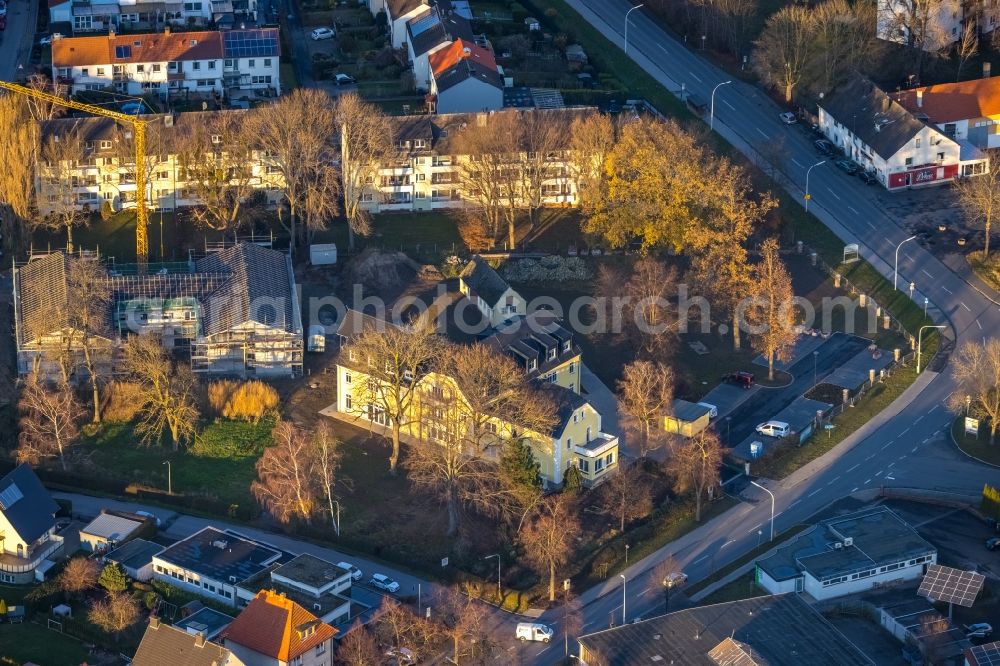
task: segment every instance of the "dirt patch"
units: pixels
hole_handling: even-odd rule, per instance
[[[360,285],[364,294],[377,296],[387,303],[394,301],[410,286],[421,272],[422,266],[401,252],[385,252],[377,249],[369,248],[362,252],[347,265],[347,283],[344,287],[353,292],[354,285]]]

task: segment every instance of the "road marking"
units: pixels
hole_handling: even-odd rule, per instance
[[[867,220],[866,219],[866,223],[872,230],[876,230],[877,228],[871,221]]]
[[[721,100],[723,104],[724,104],[732,110],[734,111],[736,110],[734,106],[733,106],[725,100]]]
[[[651,588],[647,587],[639,593],[641,597],[642,596],[646,594],[650,591]]]
[[[692,564],[693,565],[706,559],[708,559],[709,555],[705,555],[693,561]]]
[[[971,312],[971,310],[965,303],[960,301],[960,303],[966,310]]]
[[[804,165],[803,165],[793,158],[790,161],[800,168],[805,168]]]
[[[900,434],[896,437],[897,439],[905,434],[912,428],[908,427],[907,428],[900,432]]]
[[[690,76],[696,80],[700,83],[703,81],[696,75],[692,72],[689,72]]]
[[[874,458],[875,456],[875,454],[873,454],[866,458],[866,460],[870,460]]]
[[[731,544],[735,542],[735,540],[729,540],[721,546],[720,545],[720,550]]]
[[[922,414],[913,421],[913,424],[915,425],[925,416]]]
[[[758,128],[755,128],[758,133],[762,135],[765,139],[768,139],[770,137]]]
[[[894,477],[890,475],[886,475],[885,480],[896,480],[895,477]]]
[[[941,289],[946,292],[950,295],[953,295],[953,292],[949,289],[943,286],[942,285]]]
[[[859,464],[855,464],[854,466],[849,469],[848,469],[846,473],[849,473],[856,469],[861,465]]]
[[[852,211],[855,215],[859,215],[859,212],[854,208],[850,206],[848,206],[848,209]]]
[[[982,326],[979,320],[977,318],[976,323],[980,330],[982,330]]]
[[[864,482],[864,485],[866,485],[870,483],[872,479],[870,478]]]
[[[840,475],[839,475],[835,477],[828,482],[827,485],[831,485],[835,482],[840,479]]]
[[[658,44],[659,47],[663,52],[668,53],[670,52],[661,44]]]
[[[748,533],[751,533],[755,531],[761,527],[762,525],[762,523],[761,523],[748,530]]]
[[[877,477],[881,476],[883,472],[884,471],[880,470],[874,475]]]
[[[901,461],[906,459],[907,457],[907,455],[905,454],[901,456],[899,460]]]
[[[828,187],[825,188],[830,192],[830,194],[833,196],[838,200],[842,199],[833,191],[833,190]]]
[[[911,453],[916,453],[918,447],[916,445],[911,451]]]
[[[928,276],[929,278],[933,279],[933,277],[929,272],[924,269],[921,269],[921,272]]]
[[[851,493],[857,492],[859,489],[859,487],[854,487],[851,491]]]
[[[817,489],[808,495],[807,497],[811,497],[815,495],[820,492],[821,489]]]
[[[881,447],[882,449],[883,450],[887,448],[891,445],[892,442],[888,442],[883,446]]]

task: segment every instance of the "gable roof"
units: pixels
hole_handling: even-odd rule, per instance
[[[206,640],[201,636],[164,624],[155,618],[151,618],[132,663],[136,666],[218,666],[225,664],[230,654],[228,650],[217,644]]]
[[[19,347],[40,337],[67,327],[68,321],[66,305],[67,299],[68,259],[63,253],[57,252],[29,262],[15,271],[14,282],[17,326],[16,327],[17,343]]]
[[[22,541],[30,544],[54,527],[55,523],[55,515],[59,508],[28,463],[22,463],[0,480],[0,510]]]
[[[221,33],[214,31],[190,32],[152,33],[133,35],[109,35],[63,38],[52,41],[52,62],[54,67],[63,67],[112,64],[203,60],[224,58]]]
[[[761,658],[755,658],[750,648],[744,644],[731,638],[727,637],[707,654],[718,666],[765,666],[769,663]]]
[[[470,290],[472,295],[481,297],[492,309],[503,295],[510,287],[506,281],[483,259],[478,254],[471,258],[470,262],[461,272],[460,279]]]
[[[426,0],[386,0],[385,6],[391,19],[397,19],[422,6],[427,6]]]
[[[556,420],[551,433],[553,437],[560,437],[568,424],[574,412],[583,407],[589,405],[588,401],[582,396],[570,389],[554,383],[544,382],[537,385],[540,391],[550,397],[555,407]]]
[[[869,146],[880,156],[889,159],[927,127],[907,110],[869,80],[859,77],[842,86],[818,103],[832,118],[849,128],[862,141]]]
[[[976,79],[957,83],[945,83],[902,91],[892,95],[897,102],[918,118],[924,115],[933,123],[942,123],[1000,115],[1000,77]],[[922,104],[917,100],[922,93]]]
[[[141,522],[112,514],[102,513],[79,531],[84,534],[121,542],[142,526]]]
[[[283,595],[262,589],[222,634],[225,644],[234,643],[275,659],[286,662],[314,647],[333,638],[338,632],[298,604]]]
[[[431,70],[439,93],[445,91],[466,80],[474,78],[499,89],[503,89],[503,80],[497,66],[494,54],[490,50],[480,46],[471,41],[457,39],[452,44],[430,55]]]

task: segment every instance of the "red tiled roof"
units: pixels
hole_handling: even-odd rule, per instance
[[[1000,77],[992,77],[961,82],[935,85],[903,91],[890,95],[901,105],[915,115],[925,114],[934,123],[940,123],[994,116],[1000,114]],[[923,93],[922,105],[918,105],[918,90]]]
[[[215,31],[176,33],[157,33],[133,35],[114,35],[53,39],[52,48],[52,61],[54,67],[133,63],[218,59],[224,58],[221,34]],[[126,57],[116,57],[116,47],[129,47],[130,55]]]
[[[470,59],[489,70],[496,71],[498,67],[493,53],[487,49],[461,39],[457,39],[448,46],[433,53],[429,57],[430,66],[435,75],[439,75],[465,59]]]
[[[286,662],[314,647],[331,639],[336,633],[335,629],[283,595],[263,589],[225,630],[221,635],[225,642],[238,644],[261,654]]]

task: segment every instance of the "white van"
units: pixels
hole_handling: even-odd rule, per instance
[[[516,629],[516,637],[521,641],[540,641],[546,643],[550,642],[554,632],[551,627],[538,623],[518,623]]]
[[[790,433],[790,426],[788,423],[772,420],[756,426],[756,431],[760,434],[780,439],[786,436]]]

